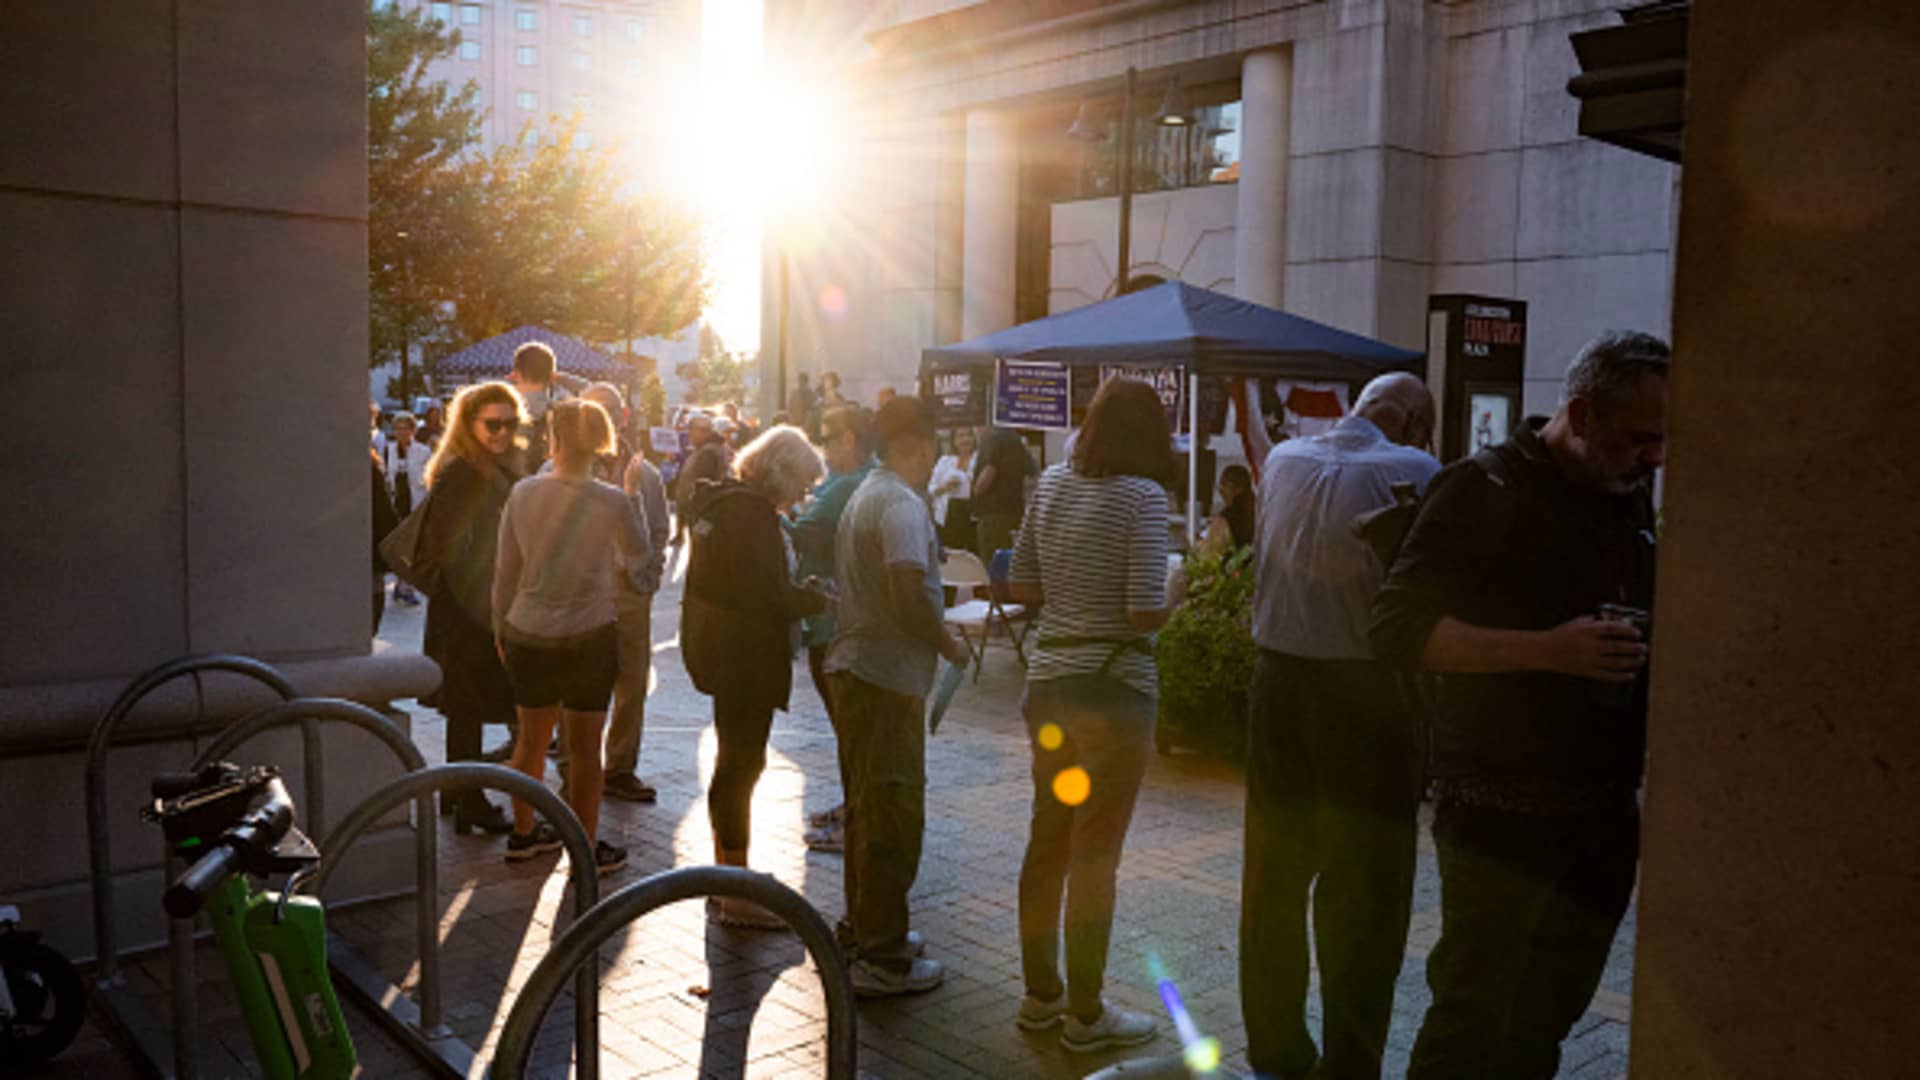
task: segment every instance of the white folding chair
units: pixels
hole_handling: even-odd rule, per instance
[[[1024,656],[1008,619],[1022,615],[1025,609],[1016,604],[1001,605],[991,598],[991,579],[986,566],[971,552],[960,549],[946,549],[941,569],[942,584],[971,595],[977,590],[988,594],[987,598],[976,598],[959,601],[945,611],[944,622],[958,632],[972,659],[974,670],[973,677],[977,682],[993,620],[1000,617],[1024,664]]]

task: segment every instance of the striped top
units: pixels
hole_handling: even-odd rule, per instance
[[[1169,539],[1165,491],[1152,480],[1134,476],[1087,478],[1062,463],[1043,471],[1016,541],[1010,581],[1040,585],[1045,599],[1031,640],[1029,681],[1037,681],[1097,673],[1121,639],[1149,639],[1128,625],[1127,612],[1164,609]],[[1156,666],[1150,651],[1127,649],[1107,668],[1110,675],[1148,696],[1157,696]],[[1046,644],[1059,638],[1098,638],[1104,642],[1065,646]]]

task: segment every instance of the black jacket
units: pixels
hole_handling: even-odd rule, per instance
[[[1613,602],[1651,610],[1654,579],[1654,515],[1647,492],[1613,496],[1576,485],[1564,475],[1532,428],[1473,458],[1454,463],[1437,474],[1374,606],[1370,637],[1377,658],[1400,667],[1415,668],[1431,631],[1444,615],[1484,628],[1544,630]],[[1556,674],[1506,673],[1490,675],[1447,674],[1439,677],[1428,765],[1437,783],[1519,791],[1527,801],[1591,805],[1596,794],[1632,792],[1642,776],[1646,721],[1644,673],[1622,705],[1604,702],[1597,682]]]
[[[491,592],[500,521],[516,475],[497,465],[483,470],[457,457],[435,478],[422,527],[420,549],[423,562],[439,575],[440,589],[430,600],[429,622],[433,622],[433,609],[445,610],[444,598],[456,603],[469,620],[483,627],[491,627]]]
[[[788,707],[796,639],[794,623],[802,615],[792,583],[785,542],[773,504],[755,489],[734,479],[702,482],[692,493],[689,521],[690,545],[682,611],[682,651],[690,675],[699,690],[759,706]]]

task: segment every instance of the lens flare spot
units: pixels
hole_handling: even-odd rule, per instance
[[[1055,723],[1046,723],[1038,731],[1036,737],[1038,744],[1043,750],[1052,751],[1059,750],[1064,743],[1064,731]]]
[[[1083,767],[1073,766],[1058,772],[1052,781],[1052,791],[1057,800],[1070,807],[1082,804],[1090,796],[1091,786],[1090,777]]]
[[[1221,1050],[1217,1039],[1206,1037],[1190,1044],[1183,1050],[1183,1058],[1190,1071],[1201,1076],[1211,1074],[1219,1067],[1221,1060]]]
[[[828,284],[819,291],[818,304],[822,314],[831,319],[840,319],[848,312],[848,298],[845,289],[836,284]]]

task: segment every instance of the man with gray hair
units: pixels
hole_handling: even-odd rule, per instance
[[[1558,1070],[1561,1042],[1588,1008],[1632,893],[1638,857],[1638,787],[1642,779],[1655,540],[1651,481],[1663,462],[1670,352],[1666,343],[1643,333],[1611,332],[1585,346],[1567,372],[1564,401],[1551,420],[1531,420],[1508,441],[1448,467],[1436,477],[1372,611],[1371,642],[1383,661],[1439,675],[1428,760],[1437,807],[1433,829],[1441,878],[1442,933],[1426,967],[1433,998],[1412,1053],[1409,1080],[1492,1077],[1549,1078]]]
[[[1433,398],[1420,378],[1397,372],[1370,381],[1350,414],[1323,434],[1280,443],[1263,464],[1254,534],[1256,587],[1252,631],[1260,650],[1249,700],[1245,852],[1239,961],[1249,1063],[1257,1075],[1345,1077],[1379,1077],[1410,917],[1415,865],[1419,786],[1414,717],[1399,680],[1375,660],[1367,636],[1370,605],[1386,571],[1372,548],[1354,530],[1355,519],[1394,504],[1396,485],[1424,489],[1441,465],[1428,451],[1434,420]],[[1310,892],[1323,1005],[1322,1049],[1317,1051],[1307,1025]]]

